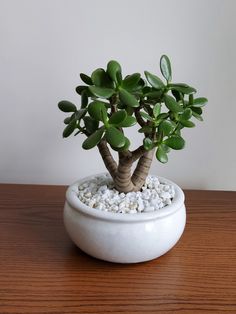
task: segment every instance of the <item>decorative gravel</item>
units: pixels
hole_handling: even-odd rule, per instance
[[[160,209],[168,205],[170,205],[175,194],[174,188],[172,185],[160,183],[157,177],[149,175],[146,180],[145,184],[139,192],[119,193],[114,187],[113,182],[109,174],[102,174],[104,175],[97,176],[85,182],[78,187],[78,197],[82,202],[90,207],[100,210],[109,212],[118,213],[132,214],[144,212],[152,212]]]

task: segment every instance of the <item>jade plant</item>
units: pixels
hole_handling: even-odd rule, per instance
[[[82,145],[83,149],[88,150],[97,146],[107,169],[113,179],[115,188],[121,192],[139,191],[143,185],[148,174],[154,155],[158,161],[165,164],[168,160],[168,154],[171,149],[177,150],[184,149],[185,141],[181,134],[183,128],[191,128],[195,126],[192,117],[202,122],[202,107],[207,103],[207,99],[203,97],[195,97],[196,89],[184,83],[172,83],[172,73],[170,59],[164,54],[160,60],[160,69],[164,80],[146,70],[144,79],[140,74],[136,73],[123,77],[120,64],[113,60],[107,63],[107,69],[99,68],[94,71],[91,76],[81,73],[80,78],[86,84],[76,87],[76,91],[81,97],[81,104],[79,109],[72,103],[66,100],[59,102],[58,106],[61,111],[71,114],[63,120],[66,125],[62,135],[66,137],[83,133],[86,137]],[[143,143],[134,150],[130,150],[130,140],[125,133],[126,129],[136,124],[140,127],[137,132],[143,134]],[[111,150],[116,151],[118,156],[117,161],[112,157]],[[136,161],[137,163],[133,172],[131,167]]]

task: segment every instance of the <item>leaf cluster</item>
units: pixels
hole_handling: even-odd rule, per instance
[[[114,60],[108,62],[106,69],[98,68],[89,76],[81,72],[80,77],[84,84],[76,87],[76,91],[81,97],[81,102],[79,110],[73,103],[66,100],[59,102],[58,106],[61,111],[71,114],[64,121],[66,126],[63,132],[63,137],[69,137],[73,132],[75,136],[80,133],[84,133],[87,137],[81,146],[85,149],[90,149],[96,146],[103,138],[110,144],[111,148],[117,151],[129,151],[130,141],[125,135],[124,128],[131,127],[137,123],[140,125],[139,132],[144,134],[143,145],[145,150],[156,148],[156,157],[160,162],[165,163],[168,161],[168,154],[171,149],[178,150],[184,148],[185,142],[181,134],[182,129],[186,127],[191,128],[195,126],[192,117],[202,122],[202,107],[207,103],[207,99],[203,97],[195,97],[196,89],[184,83],[172,83],[172,72],[170,60],[165,54],[160,58],[160,68],[163,78],[163,80],[155,74],[145,71],[145,78],[141,77],[140,73],[134,73],[123,77],[120,64]]]

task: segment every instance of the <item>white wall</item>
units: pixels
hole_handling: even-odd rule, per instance
[[[153,72],[158,71],[159,56],[164,53],[171,57],[175,81],[187,82],[197,88],[200,95],[208,97],[209,103],[204,115],[204,123],[198,123],[196,128],[184,132],[187,143],[185,150],[171,153],[169,164],[163,165],[156,161],[152,165],[152,172],[174,180],[185,188],[218,189],[236,190],[236,169],[235,128],[236,106],[235,101],[236,45],[235,41],[236,21],[236,0],[181,0],[171,1],[147,0],[143,1],[133,0],[101,0],[97,1],[67,0],[0,0],[0,96],[0,182],[56,184],[68,184],[80,177],[105,170],[96,149],[88,152],[81,149],[82,136],[68,139],[61,139],[63,114],[57,108],[58,100],[67,99],[79,103],[79,98],[73,89],[80,83],[79,72],[91,73],[96,67],[105,67],[109,59],[117,59],[123,66],[125,74],[145,70]]]

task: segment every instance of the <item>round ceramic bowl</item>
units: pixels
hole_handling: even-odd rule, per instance
[[[115,213],[103,211],[89,207],[80,201],[78,197],[78,186],[95,176],[90,176],[76,182],[69,187],[66,193],[66,200],[64,208],[64,223],[67,231],[73,241],[81,250],[94,257],[111,262],[124,263],[136,263],[151,260],[164,254],[174,246],[182,235],[186,221],[186,211],[184,203],[184,194],[180,187],[171,181],[161,177],[158,177],[161,183],[165,183],[173,185],[175,189],[175,195],[171,204],[154,212],[130,214]]]

